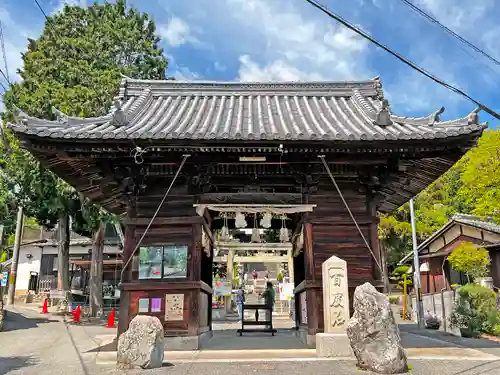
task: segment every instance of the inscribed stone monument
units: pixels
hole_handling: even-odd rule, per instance
[[[322,357],[347,356],[352,355],[352,350],[346,334],[346,329],[349,316],[349,299],[348,292],[347,263],[343,260],[335,256],[332,256],[322,264],[323,296],[324,324],[324,333],[317,334],[316,341],[317,354]]]

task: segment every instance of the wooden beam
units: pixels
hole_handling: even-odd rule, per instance
[[[152,226],[165,225],[172,225],[195,224],[203,224],[204,222],[203,218],[199,216],[186,216],[184,217],[156,217],[153,222]],[[147,226],[152,218],[144,217],[140,218],[127,218],[123,221],[125,225],[141,226]]]

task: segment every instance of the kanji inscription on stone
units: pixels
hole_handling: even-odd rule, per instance
[[[345,332],[345,328],[349,315],[348,285],[347,274],[347,265],[345,261],[335,256],[333,256],[324,262],[322,267],[323,287],[324,325],[325,333],[341,333]]]

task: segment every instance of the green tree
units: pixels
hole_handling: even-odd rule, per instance
[[[488,274],[489,258],[489,254],[487,250],[476,245],[470,242],[463,241],[447,258],[453,270],[459,272],[463,272],[474,279],[487,276]]]
[[[13,85],[3,96],[7,111],[3,118],[14,121],[15,107],[20,108],[30,115],[45,119],[54,119],[53,107],[69,115],[87,117],[103,115],[109,111],[112,99],[116,95],[122,74],[136,78],[151,79],[164,79],[167,61],[159,47],[159,39],[155,34],[155,25],[148,15],[127,7],[125,0],[117,0],[116,3],[95,4],[89,7],[65,6],[61,12],[47,18],[42,34],[35,40],[29,40],[27,51],[22,55],[23,67],[19,72],[23,80]],[[10,151],[5,146],[2,156],[7,183],[11,191],[15,192],[17,202],[24,205],[27,214],[36,218],[40,224],[47,226],[59,225],[59,272],[62,290],[69,290],[69,217],[77,218],[83,202],[74,189],[49,171],[42,167],[34,157],[20,149],[19,144],[10,137]],[[77,229],[87,226],[96,230],[96,225],[74,222]],[[98,214],[98,219],[89,222],[101,221]]]
[[[423,191],[415,199],[415,209],[417,236],[418,242],[421,242],[443,226],[455,213],[472,214],[485,217],[490,217],[499,224],[500,221],[500,130],[488,130],[483,134],[476,147],[471,150],[442,176]],[[381,215],[379,227],[379,237],[386,252],[386,259],[390,265],[396,265],[412,248],[412,242],[409,205],[405,204],[390,215]]]
[[[489,216],[500,224],[500,131],[494,131],[490,130],[485,132],[478,142],[478,146],[467,153],[463,161],[463,167],[461,173],[462,186],[458,190],[458,195],[462,198],[472,214],[480,216]]]

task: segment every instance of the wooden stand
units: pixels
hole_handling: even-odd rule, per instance
[[[242,328],[237,330],[237,331],[241,337],[244,332],[260,332],[271,333],[273,337],[277,330],[273,328],[272,317],[272,306],[265,305],[261,304],[242,304],[242,317],[243,315],[242,324]],[[251,321],[245,320],[244,316],[245,310],[255,310],[255,321]],[[269,320],[259,321],[259,310],[264,310],[269,311]],[[264,326],[264,328],[259,327],[253,328],[245,328],[245,326]]]

